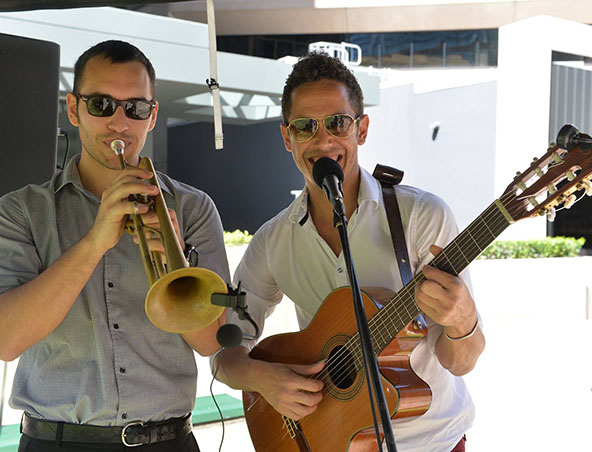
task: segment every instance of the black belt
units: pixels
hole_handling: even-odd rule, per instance
[[[26,412],[22,418],[21,432],[34,439],[62,442],[93,443],[118,443],[130,447],[150,444],[174,439],[180,436],[184,436],[192,431],[192,425],[190,413],[181,418],[175,418],[159,422],[150,422],[146,423],[139,421],[131,422],[122,427],[109,427],[48,421],[32,418]]]

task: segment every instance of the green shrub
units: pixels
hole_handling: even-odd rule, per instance
[[[572,237],[558,237],[547,237],[542,239],[507,241],[494,241],[483,253],[478,259],[508,259],[531,258],[562,257],[570,257],[577,256],[585,242],[585,238],[576,239]]]
[[[224,231],[224,241],[226,246],[238,246],[249,243],[251,241],[252,237],[247,230],[241,231],[238,229],[232,232]]]

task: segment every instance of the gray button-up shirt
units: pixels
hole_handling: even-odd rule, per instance
[[[36,417],[59,421],[100,425],[122,425],[132,420],[155,421],[184,415],[192,410],[195,402],[197,371],[192,349],[180,336],[159,330],[148,320],[144,310],[144,300],[149,289],[138,248],[130,234],[124,233],[117,245],[105,254],[64,320],[49,336],[21,354],[15,377],[10,403],[14,408],[24,410]],[[0,198],[0,293],[23,284],[39,275],[88,232],[95,220],[101,201],[82,186],[77,168],[78,156],[70,160],[64,171],[56,173],[52,180],[42,185],[30,185]],[[229,276],[220,218],[213,202],[205,193],[159,173],[158,177],[168,206],[176,211],[184,240],[196,247],[199,253],[199,266],[212,270],[229,282]]]

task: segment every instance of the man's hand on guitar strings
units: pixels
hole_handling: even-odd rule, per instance
[[[419,308],[437,323],[445,327],[449,337],[462,337],[471,331],[477,320],[477,312],[475,303],[467,287],[461,278],[457,277],[431,266],[423,266],[422,271],[427,280],[417,286],[415,290],[415,298]],[[432,245],[430,250],[434,256],[441,252],[442,248]]]
[[[461,278],[452,275],[430,266],[425,266],[421,269],[426,280],[416,288],[415,298],[420,309],[424,312],[435,322],[443,326],[444,330],[437,339],[435,346],[435,351],[441,365],[455,375],[459,376],[464,375],[473,369],[485,346],[485,339],[478,324],[478,315],[475,303],[467,287]],[[439,254],[443,249],[432,245],[429,250],[435,255]]]
[[[324,385],[322,381],[311,377],[321,371],[326,366],[324,361],[308,365],[273,363],[258,361],[260,368],[258,372],[258,380],[256,389],[275,410],[293,420],[299,420],[315,411],[323,396],[322,391]]]

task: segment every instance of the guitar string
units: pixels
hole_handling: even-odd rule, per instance
[[[393,337],[388,340],[384,340],[383,334],[380,338],[376,333],[385,330],[385,321],[396,327],[397,332],[403,329],[409,322],[402,320],[402,313],[410,321],[421,312],[415,303],[413,297],[415,286],[426,279],[421,272],[414,280],[401,291],[378,313],[372,318],[369,324],[375,338],[382,341],[377,349],[381,349],[392,341]],[[439,254],[440,259],[434,259],[432,263],[441,268],[440,262],[447,260],[453,270],[471,262],[473,258],[478,256],[483,248],[475,241],[475,237],[482,236],[484,229],[480,224],[478,229],[473,226],[460,233],[460,240],[453,243],[446,253]],[[491,232],[491,228],[497,230],[501,225],[503,230],[508,224],[504,219],[498,216],[501,222],[492,222],[487,218],[498,213],[490,205],[489,211],[481,217],[481,221],[486,218],[490,221],[482,224],[490,230],[490,237],[499,235]],[[472,242],[477,245],[476,252],[469,260],[460,248],[453,248],[467,242]],[[359,342],[359,335],[354,335],[348,345],[355,350],[354,355],[358,362],[358,369],[360,365]],[[398,318],[399,324],[394,324]],[[462,255],[463,260],[458,259]]]
[[[493,235],[493,241],[509,224],[497,206],[493,202],[485,211],[456,237],[461,241],[454,240],[448,245],[456,247],[450,249],[450,255],[442,253],[435,257],[428,265],[433,264],[439,265],[437,261],[447,260],[457,262],[461,255],[468,265],[474,258],[469,261],[460,249],[460,245],[472,242],[477,245],[479,252],[476,257],[483,251],[475,239],[487,232],[489,236]],[[376,314],[368,322],[371,335],[376,336],[376,330],[380,330],[381,322],[384,330],[384,320],[390,320],[392,324],[394,315],[403,323],[401,316],[403,309],[409,314],[408,303],[417,312],[410,321],[421,312],[417,306],[411,295],[411,290],[419,283],[426,280],[421,271],[403,288]],[[341,373],[330,378],[329,366],[339,366],[343,364],[347,355],[359,363],[361,354],[359,344],[359,333],[354,333],[338,353],[327,360],[327,365],[322,371],[309,377],[320,379],[326,383],[327,377],[333,381],[336,386],[343,382],[345,378],[351,374],[351,370],[343,365]],[[508,193],[499,199],[506,208],[504,197],[510,199],[515,194]],[[491,216],[497,217],[498,223],[489,223]],[[504,226],[498,233],[494,234],[491,229],[496,229],[500,226]],[[402,299],[405,295],[412,300],[406,302]],[[399,330],[405,327],[409,322],[398,326]],[[470,231],[478,222],[479,224],[474,231]],[[386,345],[392,341],[393,337]],[[353,346],[354,350],[349,349]],[[394,308],[395,312],[391,312]]]
[[[384,309],[382,309],[373,316],[368,323],[372,336],[376,337],[376,332],[386,331],[388,334],[388,329],[384,327],[385,321],[391,320],[390,321],[399,332],[410,322],[405,322],[401,317],[401,308],[404,308],[410,318],[409,305],[411,305],[412,310],[415,311],[410,321],[418,314],[422,312],[421,311],[410,294],[410,290],[415,288],[418,282],[422,282],[425,280],[425,276],[420,272],[417,277],[399,291],[399,293],[384,306]],[[485,210],[484,214],[480,215],[473,223],[459,234],[459,241],[455,240],[451,244],[457,246],[456,250],[451,249],[453,252],[448,255],[448,253],[441,253],[439,256],[445,258],[456,273],[455,267],[448,258],[449,257],[461,267],[463,271],[484,249],[480,249],[479,245],[471,234],[471,228],[478,219],[489,229],[485,220],[487,211],[491,209],[494,215],[502,213],[501,211],[494,209],[495,205],[493,203]],[[477,245],[478,252],[473,257],[467,258],[460,247],[464,238],[462,237],[465,233],[471,241]],[[343,349],[349,351],[352,346],[355,346],[352,359],[359,359],[360,355],[358,351],[359,349],[359,334],[355,333],[343,346]],[[512,191],[511,191],[501,196],[500,200],[504,208],[509,206],[504,202],[516,196]],[[492,233],[494,240],[510,223],[505,224],[504,218],[500,217],[503,228],[498,232],[494,234]],[[385,342],[384,338],[381,333],[382,345],[378,349],[385,347],[394,339],[396,335]],[[395,325],[393,313],[400,319],[400,325]],[[459,256],[459,252],[466,264],[463,268],[463,262],[457,262]],[[438,256],[429,263],[435,263],[438,268]],[[405,302],[403,295],[407,295],[411,302]],[[331,358],[329,361],[335,361],[340,353]],[[399,298],[400,303],[394,303],[396,298]],[[518,209],[521,206],[515,206],[512,210]],[[349,369],[345,369],[343,372],[350,373]],[[495,229],[498,225],[490,225]],[[354,370],[359,370],[359,363],[358,368]],[[390,312],[394,309],[394,313]],[[528,212],[532,215],[533,212]],[[456,255],[454,253],[458,251]],[[492,239],[489,243],[493,241]]]
[[[413,307],[416,312],[409,321],[413,320],[414,317],[421,312],[415,303],[411,295],[417,283],[425,281],[424,274],[420,272],[400,291],[376,314],[369,320],[369,327],[372,336],[376,337],[376,330],[380,328],[381,321],[384,329],[384,319],[393,321],[393,314],[396,314],[400,321],[399,330],[405,327],[409,322],[403,322],[401,315],[404,309],[409,316],[409,303]],[[320,378],[326,383],[326,377],[330,377],[328,368],[335,365],[341,365],[341,374],[334,375],[331,379],[337,386],[345,380],[343,379],[352,374],[352,369],[342,365],[346,354],[350,355],[357,367],[356,372],[360,367],[360,358],[361,354],[359,344],[359,334],[355,333],[343,346],[343,349],[328,360],[328,366],[316,375],[311,376],[311,378]],[[476,236],[483,233],[485,229],[489,229],[489,235],[493,235],[485,220],[489,216],[502,214],[491,207],[496,207],[493,203],[484,213],[460,234],[458,238],[462,241],[467,237],[462,237],[468,231],[470,240],[476,243],[470,232],[471,226],[480,219],[485,227],[479,232],[478,230],[474,231]],[[457,245],[457,250],[451,249],[450,257],[455,263],[462,252],[455,242],[450,245]],[[502,215],[500,224],[489,223],[489,225],[495,229],[500,226],[503,226],[502,231],[508,226],[508,223]],[[430,264],[437,264],[437,256]],[[386,346],[393,340],[386,341]],[[467,261],[466,256],[463,255],[464,260]],[[409,300],[404,300],[405,295]],[[395,311],[392,314],[393,307]],[[403,303],[395,303],[399,301]]]
[[[415,316],[421,312],[415,303],[411,295],[417,283],[425,281],[424,274],[420,272],[400,291],[376,314],[369,320],[369,328],[373,337],[377,337],[376,333],[380,328],[384,329],[384,320],[389,320],[393,323],[394,314],[399,318],[400,322],[396,329],[400,330],[406,326],[409,322],[404,322],[401,318],[404,309],[411,321]],[[341,365],[342,373],[334,376],[332,379],[338,387],[343,380],[352,373],[352,369],[342,365],[344,355],[349,351],[349,354],[357,366],[356,372],[360,367],[360,358],[361,354],[359,344],[359,334],[354,334],[344,345],[345,352],[336,354],[334,359],[330,359],[330,365]],[[458,250],[455,257],[454,252],[449,255],[455,263],[462,251]],[[328,372],[328,368],[326,372],[321,371],[318,375],[325,381]],[[409,314],[409,304],[416,311],[411,317]],[[507,227],[508,223],[502,218],[501,224],[496,225]],[[470,226],[459,235],[462,242],[463,238],[462,235],[470,229]],[[383,341],[386,346],[391,342],[394,337],[388,341]],[[490,224],[493,228],[498,229],[491,222]],[[431,263],[437,263],[435,258]],[[474,238],[468,237],[475,243]],[[464,260],[467,261],[466,256],[463,255]],[[487,210],[491,210],[491,205]],[[338,358],[342,358],[341,363]],[[396,303],[397,300],[402,303]],[[395,312],[391,312],[394,308]]]

